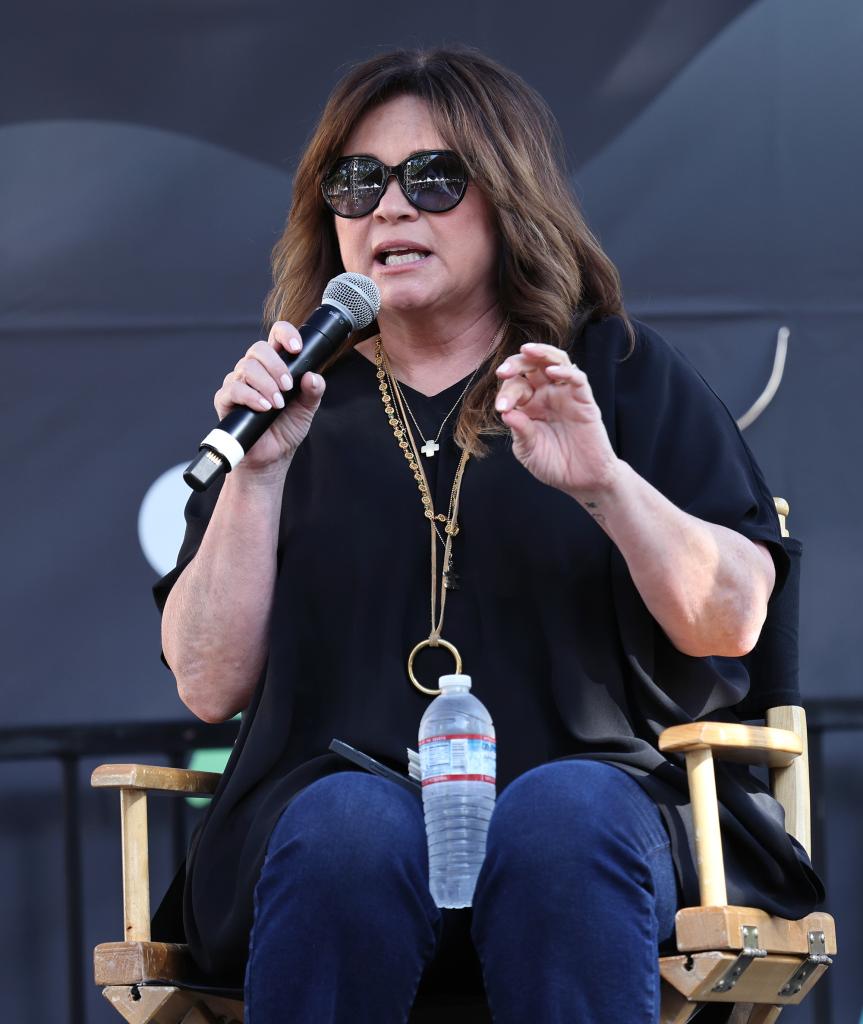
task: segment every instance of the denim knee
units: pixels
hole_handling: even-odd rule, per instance
[[[673,915],[676,909],[676,886],[670,852],[670,841],[656,806],[635,780],[619,768],[597,761],[575,759],[544,764],[519,776],[501,793],[490,821],[485,861],[477,883],[475,904],[480,904],[490,888],[495,899],[503,892],[549,906],[557,899],[570,902],[575,884],[584,898],[585,890],[593,887],[596,898],[608,886],[616,887],[626,879],[659,897],[660,939],[673,929]]]
[[[498,799],[489,827],[488,848],[502,846],[510,856],[524,861],[526,866],[542,867],[550,860],[558,864],[562,845],[566,848],[567,862],[575,867],[585,865],[622,841],[645,855],[669,841],[656,809],[636,781],[620,769],[601,762],[576,759],[545,764],[522,774],[506,788]]]
[[[359,772],[344,772],[313,782],[288,805],[273,831],[257,885],[246,982],[247,1016],[255,1024],[273,1024],[284,1020],[287,1006],[294,1021],[312,1024],[327,1021],[355,1020],[360,1024],[405,1020],[424,968],[433,956],[440,937],[440,914],[429,894],[427,856],[421,800],[391,781]]]
[[[290,860],[292,871],[301,871],[307,884],[350,889],[371,885],[408,867],[428,881],[428,861],[421,801],[389,780],[358,772],[341,772],[316,781],[295,797],[277,823],[269,841],[265,865],[270,865],[273,860]]]
[[[577,759],[545,764],[518,777],[501,793],[490,822],[486,856],[476,885],[471,933],[481,960],[489,1002],[496,1021],[506,1024],[531,1019],[550,1021],[646,1021],[658,1019],[657,945],[672,929],[677,896],[669,839],[656,805],[635,780],[613,765]]]

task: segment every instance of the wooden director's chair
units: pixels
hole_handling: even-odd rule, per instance
[[[765,708],[766,726],[702,722],[668,728],[659,737],[660,750],[685,757],[693,814],[701,905],[681,909],[675,917],[678,955],[659,957],[662,992],[661,1024],[687,1024],[706,1004],[723,1003],[729,1008],[731,1024],[774,1024],[784,1005],[800,1003],[825,971],[837,949],[833,917],[818,911],[799,921],[781,919],[754,908],[727,906],[713,758],[770,766],[772,794],[785,809],[787,831],[811,852],[806,722],[803,707],[790,705]],[[103,943],[95,948],[95,980],[106,998],[130,1024],[238,1024],[243,1021],[242,991],[212,988],[191,983],[196,973],[185,946],[151,941],[146,797],[148,790],[195,796],[213,795],[220,776],[215,773],[142,765],[102,765],[92,773],[93,787],[119,789],[121,802],[124,941]],[[433,1016],[415,1010],[412,1021],[478,1022],[489,1019],[485,1003],[449,1005]],[[785,540],[794,564],[795,585],[799,543]],[[797,595],[793,592],[787,603],[794,609],[791,630],[796,638]],[[784,539],[787,503],[776,500]],[[788,633],[787,617],[780,632]]]

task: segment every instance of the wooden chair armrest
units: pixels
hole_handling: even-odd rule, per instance
[[[206,796],[213,795],[221,778],[221,774],[168,767],[131,764],[109,764],[97,767],[91,775],[91,786],[98,788],[115,788],[120,790],[122,866],[123,872],[124,936],[127,943],[150,943],[149,862],[148,849],[147,790]]]
[[[786,768],[805,751],[804,744],[800,737],[790,730],[760,726],[715,722],[696,722],[691,724],[675,726],[664,730],[659,736],[659,749],[666,753],[686,753],[697,750],[710,750],[715,757],[725,760],[756,764],[766,764],[773,768]]]
[[[97,767],[93,772],[91,778],[91,786],[98,788],[117,788],[131,790],[148,790],[206,796],[214,793],[222,776],[218,773],[208,772],[177,768],[134,764],[107,764]]]
[[[767,714],[768,726],[762,727],[732,723],[700,722],[668,728],[659,735],[659,750],[668,753],[681,753],[685,756],[695,833],[696,858],[702,907],[722,907],[727,901],[713,760],[714,756],[728,760],[770,765],[774,794],[786,811],[786,829],[810,852],[808,792],[808,766],[805,713],[801,707],[784,706],[768,709]]]

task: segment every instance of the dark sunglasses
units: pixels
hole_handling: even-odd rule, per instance
[[[325,177],[321,186],[325,202],[336,215],[347,218],[362,217],[372,212],[379,204],[391,176],[395,176],[407,200],[415,207],[426,212],[445,212],[454,208],[464,196],[468,182],[467,170],[456,152],[434,150],[413,153],[397,166],[390,167],[373,157],[365,155],[347,156],[338,160]]]

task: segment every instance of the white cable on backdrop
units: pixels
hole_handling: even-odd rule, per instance
[[[773,367],[765,388],[747,412],[737,419],[737,425],[741,431],[747,429],[763,412],[775,396],[781,383],[783,377],[787,353],[788,341],[790,337],[790,329],[784,325],[778,332]]]

